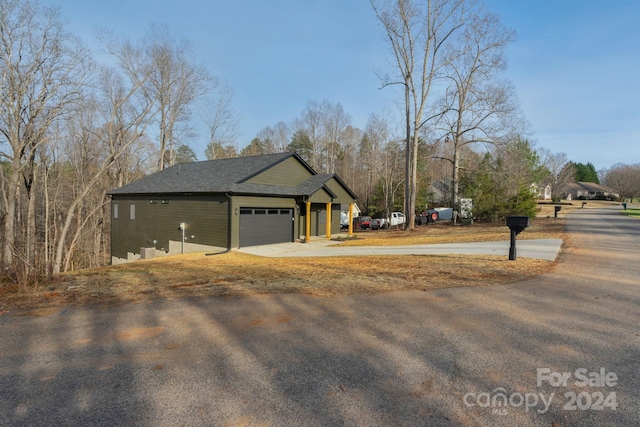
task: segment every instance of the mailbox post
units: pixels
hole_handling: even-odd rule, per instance
[[[554,206],[554,217],[556,218],[558,217],[558,213],[561,209],[561,206]]]
[[[530,225],[530,218],[527,216],[506,216],[506,224],[510,230],[510,241],[509,256],[509,260],[516,260],[516,235],[521,232]]]

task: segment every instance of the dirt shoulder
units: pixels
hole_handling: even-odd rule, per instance
[[[557,262],[520,258],[515,262],[500,256],[441,255],[407,256],[372,256],[282,259],[266,258],[231,251],[227,253],[209,256],[203,253],[190,254],[67,273],[33,287],[27,293],[18,293],[15,285],[7,284],[0,286],[0,314],[20,310],[35,309],[29,313],[35,315],[45,310],[70,304],[114,304],[145,301],[153,298],[218,297],[281,293],[301,293],[325,297],[340,295],[359,295],[401,290],[423,290],[467,286],[490,286],[518,281],[552,271]],[[472,226],[458,227],[443,225],[422,228],[412,232],[389,231],[358,233],[357,238],[341,244],[372,245],[402,245],[504,240],[508,234],[507,227],[476,224]],[[536,220],[530,229],[520,235],[524,238],[566,238],[563,233],[564,219],[551,219]]]

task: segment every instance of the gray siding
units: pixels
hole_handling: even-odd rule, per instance
[[[245,182],[256,184],[263,184],[278,185],[294,187],[306,181],[312,174],[309,170],[304,167],[298,160],[293,157],[290,157],[265,171],[249,179]]]
[[[182,222],[186,223],[185,235],[188,242],[198,244],[223,247],[228,247],[229,239],[228,217],[229,213],[229,203],[227,198],[223,196],[199,196],[195,195],[183,196],[120,196],[114,195],[112,202],[112,256],[120,258],[127,258],[127,252],[138,254],[141,247],[154,247],[155,239],[155,249],[169,251],[169,240],[176,241],[181,241],[182,235],[178,225]],[[113,218],[113,204],[118,204],[118,218]],[[131,205],[135,205],[135,219],[130,219]]]

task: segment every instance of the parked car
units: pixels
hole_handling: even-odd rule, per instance
[[[372,218],[369,216],[362,216],[354,218],[354,229],[367,229],[371,227],[371,222]]]
[[[372,230],[376,230],[381,229],[388,228],[388,223],[386,219],[382,218],[378,218],[376,219],[372,219],[370,226]]]

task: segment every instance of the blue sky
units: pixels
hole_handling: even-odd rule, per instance
[[[199,0],[195,1],[139,0],[113,0],[105,3],[80,0],[40,0],[44,4],[58,6],[69,23],[69,29],[91,46],[94,40],[94,27],[105,27],[134,40],[140,38],[151,23],[167,24],[174,35],[191,40],[198,61],[219,78],[229,82],[235,90],[234,106],[241,116],[241,148],[263,128],[281,121],[287,123],[298,116],[309,100],[340,102],[356,127],[363,128],[370,113],[396,109],[397,95],[390,89],[379,90],[380,82],[375,73],[388,67],[388,50],[384,37],[367,0]],[[640,65],[640,0],[487,0],[488,9],[502,17],[503,24],[517,31],[517,39],[508,50],[509,69],[506,74],[515,84],[522,109],[532,126],[533,138],[538,145],[556,152],[565,152],[572,161],[593,163],[598,170],[619,163],[640,163],[640,84],[638,80]],[[201,159],[207,142],[204,130],[191,144]]]

